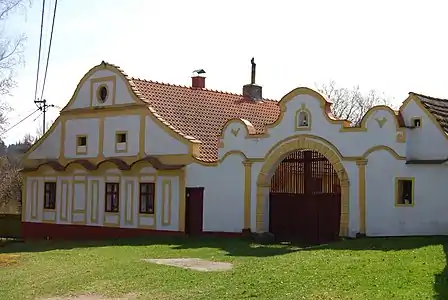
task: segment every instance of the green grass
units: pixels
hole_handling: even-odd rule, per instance
[[[2,300],[32,299],[49,296],[64,295],[95,294],[110,297],[117,297],[131,293],[138,295],[140,299],[311,299],[315,300],[346,299],[409,299],[448,299],[448,268],[445,263],[448,250],[448,238],[438,237],[418,237],[413,238],[387,238],[347,240],[329,245],[304,249],[287,245],[267,246],[255,245],[244,239],[222,239],[210,238],[198,239],[172,238],[122,241],[118,244],[111,242],[59,243],[53,242],[31,243],[12,243],[0,248],[0,290]],[[173,258],[192,257],[234,263],[234,271],[214,273],[200,272],[143,262],[142,258]],[[3,258],[8,263],[1,264]]]

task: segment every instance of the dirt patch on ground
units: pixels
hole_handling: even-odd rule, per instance
[[[18,262],[20,256],[16,254],[0,254],[0,267],[4,267],[15,264]]]
[[[43,298],[39,298],[39,300],[132,300],[136,299],[136,295],[127,295],[122,297],[116,298],[110,298],[99,295],[89,294],[85,294],[85,295],[65,296],[57,297]]]
[[[166,265],[184,268],[189,269],[206,272],[215,271],[227,271],[232,269],[232,264],[224,262],[216,262],[204,260],[196,258],[179,258],[175,259],[144,259],[144,261],[153,263]]]

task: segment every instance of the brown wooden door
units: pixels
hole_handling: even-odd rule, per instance
[[[186,200],[185,233],[188,235],[198,235],[202,233],[203,229],[203,194],[204,188],[200,187],[196,187],[194,188],[186,188]]]

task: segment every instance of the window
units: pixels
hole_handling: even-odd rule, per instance
[[[416,128],[420,128],[421,126],[421,122],[422,124],[421,118],[415,117],[416,118],[412,118],[412,126]]]
[[[117,183],[106,183],[106,193],[105,198],[106,196],[105,203],[105,211],[107,212],[116,213],[114,212],[119,212],[119,184]]]
[[[78,136],[77,139],[77,146],[86,146],[87,144],[87,137],[85,136]]]
[[[140,183],[140,195],[139,199],[140,199],[139,206],[140,204],[139,213],[142,214],[154,214],[154,198],[155,184],[153,183]]]
[[[117,153],[122,153],[127,152],[127,132],[116,132],[116,136],[115,151]]]
[[[44,187],[44,209],[49,209],[54,210],[56,206],[56,182],[45,182]]]
[[[98,87],[97,92],[97,100],[102,103],[106,102],[106,101],[108,97],[108,89],[106,85],[102,85]]]
[[[399,206],[413,206],[414,202],[414,179],[412,178],[397,178],[396,181],[396,204]]]
[[[116,136],[116,143],[126,143],[127,141],[127,134],[125,133],[117,133]]]

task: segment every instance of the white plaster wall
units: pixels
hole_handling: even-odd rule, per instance
[[[59,158],[61,149],[60,151],[61,130],[62,126],[58,120],[54,122],[58,122],[55,128],[52,132],[48,134],[42,142],[35,150],[30,153],[28,157],[31,159],[55,159]]]
[[[79,119],[66,120],[65,137],[65,158],[82,158],[97,157],[99,152],[99,119],[93,118],[79,118]],[[87,135],[87,154],[76,154],[77,140],[76,135]]]
[[[77,224],[93,226],[105,226],[104,222],[113,223],[118,227],[127,228],[139,228],[139,185],[140,179],[147,183],[149,176],[127,176],[117,169],[107,169],[102,176],[77,175],[63,176],[27,177],[25,211],[23,221],[32,222],[50,221],[59,224]],[[156,183],[155,215],[156,221],[153,230],[179,231],[179,176],[158,176]],[[118,214],[105,213],[105,182],[120,182],[120,208]],[[56,208],[53,212],[43,210],[44,185],[46,181],[57,181]],[[165,216],[169,216],[169,224],[162,224],[163,205],[168,208],[169,194],[165,192],[165,200],[162,191],[163,182],[170,182],[171,189],[170,194],[170,208]],[[86,190],[78,190],[82,185],[87,191],[87,196],[84,202],[72,193],[76,190],[84,196]],[[85,210],[79,208],[75,213],[73,204],[85,202]],[[35,212],[35,218],[32,217],[32,207]],[[145,215],[148,220],[154,216]],[[153,180],[157,177],[153,176]]]
[[[106,157],[129,156],[133,156],[137,155],[139,151],[140,135],[140,115],[126,115],[128,116],[107,117],[104,121],[104,126],[103,155]],[[115,152],[116,134],[119,131],[127,131],[127,152]]]
[[[86,81],[82,83],[76,97],[75,101],[68,107],[66,109],[70,109],[85,108],[90,107],[91,101],[92,98],[92,106],[107,106],[112,105],[112,100],[115,95],[115,104],[122,104],[135,103],[127,87],[127,83],[121,79],[121,76],[118,76],[118,74],[109,70],[99,70],[90,76]],[[109,95],[107,101],[103,104],[96,101],[96,87],[102,84],[107,84],[109,91]],[[99,82],[95,83],[93,88],[91,91],[91,79],[94,79],[104,77],[109,77],[115,75],[116,83],[115,89],[113,85],[113,81],[109,80],[110,81]]]
[[[403,116],[407,125],[411,126],[411,119],[414,117],[420,117],[422,121],[422,128],[409,129],[407,130],[408,138],[408,150],[407,152],[409,159],[446,159],[448,156],[447,152],[444,150],[448,148],[448,139],[442,134],[440,130],[421,108],[412,100],[408,104],[403,111]]]
[[[334,144],[343,156],[361,156],[369,149],[375,146],[384,145],[393,149],[400,155],[405,155],[406,151],[406,143],[396,143],[395,115],[390,110],[384,109],[375,111],[366,121],[368,132],[340,132],[341,125],[331,123],[324,115],[319,101],[313,97],[308,95],[299,95],[287,103],[287,108],[280,124],[273,128],[268,129],[268,138],[245,138],[246,128],[241,122],[236,121],[228,125],[224,134],[224,147],[219,149],[219,156],[221,157],[229,151],[235,150],[239,150],[245,153],[249,158],[264,158],[267,153],[275,144],[284,139],[295,136],[299,136],[304,134],[318,136]],[[301,108],[302,104],[305,104],[306,108],[311,111],[312,123],[310,131],[295,131],[295,119],[297,110]],[[386,123],[380,128],[376,119],[382,119],[383,117],[387,119]],[[235,137],[231,132],[232,129],[237,130],[240,128],[239,134]]]
[[[197,164],[192,164],[187,167],[187,187],[204,187],[203,216],[203,230],[214,232],[241,232],[244,226],[244,165],[242,164],[243,158],[237,154],[228,156],[218,167],[207,167]]]
[[[351,161],[344,161],[343,164],[348,176],[349,182],[349,212],[348,235],[351,237],[355,237],[360,231],[360,224],[359,201],[359,194],[358,173],[359,175],[358,167],[355,162]]]
[[[285,112],[281,123],[275,127],[268,129],[267,137],[259,138],[246,138],[247,130],[241,122],[235,121],[226,128],[223,141],[224,147],[219,149],[219,158],[223,157],[228,151],[242,151],[249,158],[264,158],[275,148],[280,147],[285,139],[289,141],[304,135],[311,139],[317,137],[313,140],[320,143],[322,138],[335,146],[343,157],[361,157],[370,149],[380,145],[389,147],[402,156],[406,156],[406,144],[396,142],[396,118],[394,113],[386,108],[379,108],[366,118],[364,123],[368,130],[355,132],[341,132],[341,125],[330,121],[324,116],[320,101],[309,95],[299,95],[287,103]],[[358,168],[354,161],[344,161],[344,166],[348,175],[350,184],[349,189],[349,236],[355,236],[359,232],[360,226],[358,195]],[[251,223],[251,229],[256,230],[256,182],[263,163],[254,163],[252,167]],[[296,113],[303,105],[310,111],[312,122],[310,130],[302,131],[296,131],[295,124]],[[269,189],[266,187],[264,207],[269,208],[268,200]],[[268,228],[268,214],[265,221],[265,228]],[[230,132],[239,130],[239,134],[236,136]],[[386,120],[382,126],[378,123]]]
[[[156,184],[156,208],[157,212],[156,217],[156,226],[158,230],[179,231],[179,180],[177,176],[158,176]],[[171,182],[171,200],[170,209],[171,217],[165,221],[169,221],[168,224],[163,224],[162,220],[163,218],[163,211],[162,207],[164,206],[166,211],[169,206],[169,195],[162,193],[163,185],[163,181],[167,181]],[[165,196],[165,199],[162,197]]]
[[[181,154],[188,154],[188,145],[182,142],[175,138],[171,135],[165,130],[160,127],[163,125],[156,124],[152,118],[146,115],[145,126],[145,151],[147,155],[158,155]]]
[[[404,161],[397,160],[385,151],[378,151],[369,155],[366,176],[366,233],[370,236],[391,236],[414,235],[443,235],[448,234],[448,221],[446,217],[448,206],[446,199],[448,192],[448,186],[445,181],[448,175],[447,166],[440,165],[436,166],[422,165],[417,166],[405,165]],[[395,177],[415,177],[414,207],[395,207]]]

